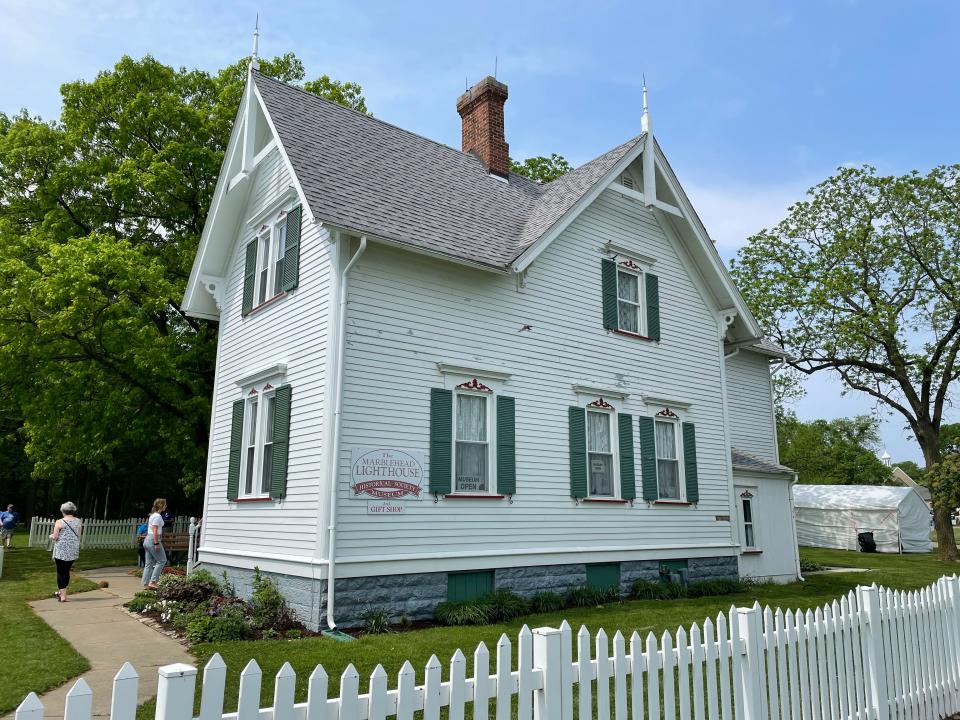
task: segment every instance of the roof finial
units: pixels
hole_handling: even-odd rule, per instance
[[[645,74],[643,74],[642,99],[642,109],[641,126],[643,132],[649,132],[651,123],[650,122],[648,107],[648,93],[645,78]]]
[[[252,70],[259,70],[260,68],[258,55],[259,35],[259,15],[257,13],[254,33],[253,50],[250,61],[249,68]]]

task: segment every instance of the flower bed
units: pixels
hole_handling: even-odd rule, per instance
[[[160,579],[157,590],[145,590],[137,593],[125,606],[131,611],[151,618],[194,643],[252,639],[293,639],[312,634],[297,620],[272,580],[255,571],[253,595],[249,601],[236,597],[235,592],[226,579],[219,580],[206,570],[196,570],[188,576],[175,573],[166,573]]]

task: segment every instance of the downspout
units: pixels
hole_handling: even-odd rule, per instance
[[[327,556],[327,624],[331,631],[337,627],[334,618],[334,600],[336,521],[339,458],[343,385],[343,365],[345,338],[346,307],[348,296],[348,282],[349,272],[365,251],[367,244],[367,236],[362,236],[358,248],[340,274],[340,280],[338,284],[339,304],[335,350],[336,357],[335,366],[333,433],[331,456],[328,460],[328,479],[330,488]],[[350,242],[342,237],[337,242]]]
[[[800,565],[798,540],[796,528],[796,516],[795,507],[793,499],[793,488],[799,481],[798,473],[794,473],[793,478],[788,487],[788,492],[789,508],[792,520],[792,539],[795,550],[795,558],[796,576],[799,581],[804,582],[805,578],[803,577]]]

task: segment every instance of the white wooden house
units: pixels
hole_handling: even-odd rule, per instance
[[[260,75],[254,62],[183,303],[190,314],[220,321],[200,562],[215,572],[226,570],[243,591],[255,566],[275,576],[291,603],[312,626],[351,625],[367,606],[427,618],[438,602],[506,586],[523,594],[585,584],[629,586],[634,579],[681,573],[691,580],[747,574],[789,580],[799,574],[789,489],[794,473],[778,464],[768,365],[783,354],[763,337],[653,136],[645,109],[642,133],[552,183],[539,185],[510,172],[503,113],[507,86],[487,77],[458,99],[464,149],[445,146]]]

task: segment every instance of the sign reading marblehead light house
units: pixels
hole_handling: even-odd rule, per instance
[[[351,498],[375,498],[367,503],[368,514],[385,515],[403,514],[405,507],[401,501],[422,500],[424,470],[424,454],[420,451],[410,451],[388,448],[356,447],[352,449],[351,476]]]

